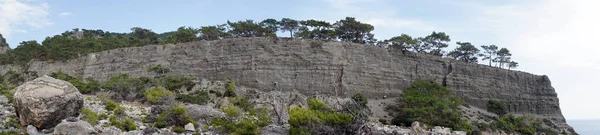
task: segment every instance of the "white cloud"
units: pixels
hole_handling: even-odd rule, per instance
[[[67,16],[69,16],[73,13],[69,12],[62,12],[58,14],[58,15],[62,17]]]
[[[10,38],[12,32],[23,32],[25,28],[30,27],[35,28],[39,28],[53,24],[47,19],[49,12],[49,6],[45,3],[37,4],[33,4],[21,1],[15,0],[0,0],[0,33],[4,35],[5,37]]]
[[[366,23],[371,24],[375,26],[375,30],[373,32],[378,39],[384,39],[400,35],[399,31],[415,31],[430,32],[437,28],[416,18],[404,18],[397,15],[397,8],[392,5],[390,0],[324,0],[331,8],[327,9],[331,11],[323,11],[329,14],[333,14],[332,18],[328,18],[324,20],[334,22],[347,16],[354,17],[359,21]]]

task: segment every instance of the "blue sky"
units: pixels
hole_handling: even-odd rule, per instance
[[[600,95],[600,92],[595,85],[600,79],[600,56],[596,55],[600,47],[595,39],[600,36],[596,31],[600,31],[600,17],[595,13],[600,13],[600,9],[596,8],[600,2],[593,0],[537,0],[521,1],[515,0],[493,1],[469,0],[306,0],[299,1],[263,0],[248,1],[244,0],[183,0],[175,1],[153,0],[135,0],[121,1],[113,0],[91,1],[55,0],[44,1],[40,0],[0,0],[0,33],[4,35],[13,49],[20,41],[37,40],[41,42],[45,37],[55,35],[74,28],[97,29],[116,32],[128,32],[131,27],[149,28],[158,33],[175,30],[179,26],[197,27],[224,23],[228,20],[234,21],[246,19],[261,20],[267,18],[279,19],[285,17],[296,19],[314,19],[334,22],[347,16],[355,17],[360,21],[375,25],[375,38],[384,39],[404,33],[417,37],[426,35],[434,31],[443,31],[450,35],[453,43],[457,41],[467,41],[477,45],[486,45],[493,44],[510,49],[513,53],[513,60],[520,62],[519,70],[549,76],[559,96],[563,113],[567,119],[600,119],[600,106],[582,106],[586,103],[597,103],[595,95]]]

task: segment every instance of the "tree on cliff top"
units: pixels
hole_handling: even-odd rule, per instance
[[[438,56],[442,56],[444,52],[443,53],[442,49],[448,47],[448,42],[452,41],[451,40],[449,36],[443,32],[436,32],[434,31],[429,35],[423,38],[424,37],[417,38],[418,42],[418,44],[414,44],[412,47],[413,52],[424,53]]]
[[[403,52],[407,51],[408,49],[409,48],[414,45],[417,44],[417,40],[406,34],[401,34],[401,36],[396,36],[389,39],[383,41],[383,44],[387,44],[389,48],[401,50]]]
[[[199,32],[198,30],[191,27],[180,26],[177,30],[173,35],[169,37],[169,42],[172,43],[176,43],[189,42],[198,40],[197,35]]]
[[[371,32],[375,29],[372,25],[360,22],[355,19],[356,18],[351,17],[347,17],[344,19],[340,20],[333,24],[333,26],[338,37],[341,41],[357,43],[364,44],[371,43],[375,43],[374,36]]]
[[[505,48],[501,48],[498,52],[496,52],[497,57],[494,60],[494,62],[498,62],[498,67],[502,68],[507,65],[503,65],[511,61],[511,57],[512,55],[509,50]]]
[[[328,22],[324,21],[315,20],[311,19],[312,20],[300,21],[301,26],[296,34],[297,36],[298,37],[307,39],[324,40],[335,40],[336,38],[336,33],[333,29],[333,25]]]
[[[481,46],[484,50],[485,51],[481,54],[478,55],[483,58],[481,59],[484,60],[488,60],[489,62],[489,66],[493,65],[492,64],[493,59],[495,59],[497,51],[498,51],[498,46],[494,45],[483,45]]]
[[[298,21],[288,18],[282,18],[282,20],[280,22],[280,27],[282,31],[289,31],[290,33],[290,37],[293,38],[293,35],[294,31],[297,31],[299,27],[299,25]]]
[[[7,42],[6,43],[6,39],[1,35],[3,34],[0,34],[0,47],[8,47],[9,46]]]
[[[459,45],[460,46],[448,53],[448,56],[458,60],[470,63],[477,63],[478,60],[477,55],[479,53],[479,49],[478,49],[470,43],[468,42],[459,42],[455,43]]]
[[[217,40],[226,38],[230,37],[229,33],[226,32],[226,24],[221,24],[223,25],[209,26],[203,26],[199,29],[200,33],[200,36],[202,40]]]

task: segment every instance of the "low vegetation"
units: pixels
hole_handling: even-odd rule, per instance
[[[493,100],[489,100],[487,104],[487,111],[494,113],[500,116],[502,116],[508,113],[508,112],[507,108],[505,104],[498,101]]]
[[[144,96],[147,102],[154,105],[161,104],[163,104],[164,98],[166,98],[166,96],[170,96],[174,94],[172,92],[167,90],[162,87],[158,87],[151,89],[147,90],[144,92]]]
[[[290,108],[289,111],[290,118],[288,122],[290,126],[289,134],[294,135],[300,135],[317,134],[330,133],[328,134],[337,133],[344,133],[344,131],[336,131],[341,127],[348,126],[353,121],[354,117],[350,114],[342,113],[336,111],[323,102],[313,98],[308,100],[309,108],[295,107]]]
[[[82,120],[86,121],[92,125],[94,125],[98,124],[98,123],[100,119],[100,115],[97,113],[87,108],[83,108],[81,111],[82,116]]]
[[[470,132],[473,130],[473,126],[467,121],[461,118],[462,115],[458,107],[464,104],[464,101],[457,97],[452,91],[441,85],[431,82],[421,80],[415,82],[408,88],[404,90],[401,96],[402,97],[400,110],[397,110],[397,116],[392,120],[392,124],[399,125],[404,125],[406,126],[411,125],[412,122],[417,121],[428,124],[449,127],[455,130],[458,130]]]
[[[190,94],[177,94],[176,99],[177,100],[183,102],[189,103],[202,105],[206,104],[209,100],[209,93],[204,91],[198,91],[198,92]]]
[[[253,135],[260,134],[259,128],[269,125],[272,121],[269,115],[269,111],[265,108],[257,108],[246,99],[238,97],[234,98],[228,98],[233,103],[223,107],[222,110],[226,115],[226,118],[215,118],[211,121],[211,125],[217,129],[231,134],[240,134]]]

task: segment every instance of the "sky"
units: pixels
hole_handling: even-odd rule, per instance
[[[147,28],[159,33],[176,30],[180,26],[197,27],[247,19],[260,20],[268,18],[291,18],[299,20],[313,19],[334,22],[346,17],[354,17],[358,20],[375,26],[374,34],[377,39],[385,39],[405,33],[416,37],[425,36],[433,31],[441,31],[450,35],[452,42],[451,49],[457,41],[470,42],[476,45],[495,45],[508,48],[513,54],[513,60],[520,63],[517,69],[535,74],[549,76],[560,100],[560,106],[566,119],[600,119],[600,106],[592,103],[598,103],[597,96],[600,92],[596,85],[600,79],[600,46],[595,38],[600,38],[600,7],[600,1],[594,0],[475,0],[304,0],[300,1],[266,0],[181,0],[175,1],[153,0],[113,0],[91,1],[55,0],[0,0],[0,33],[6,38],[11,48],[15,48],[21,41],[33,40],[42,41],[45,37],[55,35],[74,28],[97,29],[114,32],[128,32],[131,27]]]

